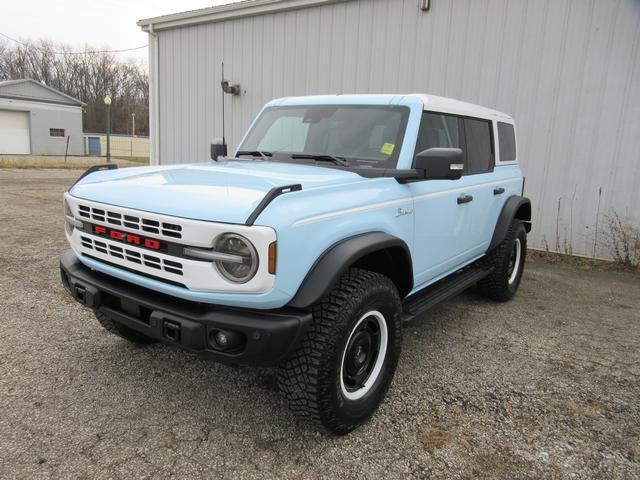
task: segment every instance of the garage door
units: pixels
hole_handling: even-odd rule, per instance
[[[30,154],[30,142],[29,119],[29,113],[16,111],[0,110],[0,154]]]

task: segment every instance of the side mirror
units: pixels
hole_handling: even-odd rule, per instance
[[[458,148],[431,148],[418,153],[416,157],[414,168],[424,172],[424,179],[443,179],[456,180],[462,177],[464,166],[464,158],[463,151]]]
[[[216,139],[211,143],[210,150],[211,160],[217,161],[219,157],[227,156],[227,146],[222,139]]]

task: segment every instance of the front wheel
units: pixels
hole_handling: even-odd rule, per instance
[[[281,392],[294,412],[301,417],[312,420],[334,434],[346,434],[363,423],[373,414],[384,397],[395,371],[401,347],[400,297],[394,284],[385,276],[365,270],[351,269],[327,297],[321,300],[313,309],[313,321],[300,346],[279,369],[278,379]]]
[[[486,297],[494,300],[503,302],[512,299],[519,286],[524,270],[527,240],[525,227],[523,222],[516,219],[510,225],[505,238],[501,244],[488,254],[484,261],[486,266],[493,268],[493,272],[478,283],[480,293]]]

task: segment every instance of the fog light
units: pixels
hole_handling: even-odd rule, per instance
[[[209,342],[214,349],[227,351],[239,349],[245,342],[245,338],[242,333],[222,330],[212,330],[209,334]]]
[[[229,342],[227,336],[224,332],[220,331],[218,331],[215,335],[215,342],[223,349],[227,347]]]

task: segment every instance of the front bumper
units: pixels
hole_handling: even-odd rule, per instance
[[[77,301],[88,307],[105,314],[115,321],[158,341],[225,363],[265,366],[272,366],[281,363],[298,344],[311,322],[311,313],[307,311],[283,309],[265,311],[225,307],[182,300],[120,280],[88,268],[79,261],[71,249],[61,257],[60,266],[63,285]],[[230,351],[224,351],[217,347],[212,337],[215,332],[220,330],[237,333],[244,339],[241,345]]]

